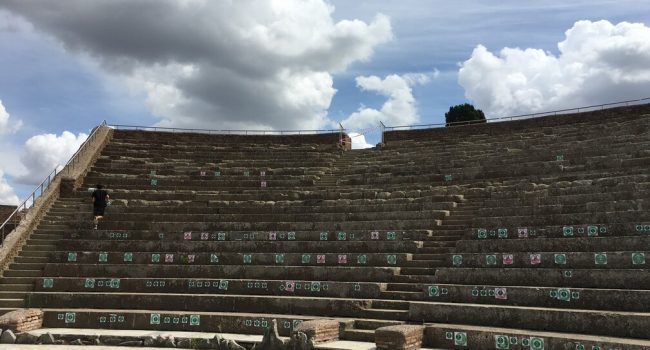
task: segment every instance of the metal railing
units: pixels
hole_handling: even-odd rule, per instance
[[[12,231],[7,232],[7,228],[11,225],[13,231],[20,223],[24,214],[26,214],[27,210],[34,206],[37,199],[41,197],[55,179],[55,178],[63,173],[69,174],[79,162],[79,156],[85,151],[88,144],[95,139],[97,133],[101,126],[107,126],[105,119],[100,125],[93,130],[93,131],[71,157],[69,161],[62,167],[58,164],[55,168],[32,192],[14,211],[2,224],[0,227],[0,232],[1,238],[0,245],[4,243],[5,236]]]
[[[526,114],[497,118],[491,118],[486,120],[485,123],[496,123],[500,122],[533,118],[545,116],[558,115],[564,114],[585,112],[634,105],[650,103],[650,97],[645,98],[596,105],[586,106],[574,108]],[[430,128],[439,128],[449,126],[457,126],[474,125],[484,123],[483,121],[460,121],[458,122],[408,125],[384,127],[385,131],[408,130]]]
[[[339,133],[341,129],[317,130],[229,130],[207,129],[185,128],[157,127],[143,126],[123,125],[111,124],[106,126],[119,130],[133,130],[166,132],[181,133],[197,133],[221,135],[305,135],[324,134]]]

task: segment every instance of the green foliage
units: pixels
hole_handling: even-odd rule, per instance
[[[465,103],[465,104],[458,105],[451,107],[447,113],[445,113],[446,126],[461,125],[473,123],[485,123],[486,119],[484,113],[480,110],[475,108],[473,105]]]

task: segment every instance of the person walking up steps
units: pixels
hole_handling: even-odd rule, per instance
[[[93,202],[94,228],[97,231],[99,220],[103,219],[105,209],[110,199],[110,197],[107,191],[103,189],[103,185],[97,183],[96,188],[91,195]]]

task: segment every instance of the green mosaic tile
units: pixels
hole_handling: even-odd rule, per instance
[[[150,314],[150,324],[153,325],[159,325],[161,322],[161,315],[157,313],[154,313]]]
[[[558,254],[554,254],[554,260],[555,264],[560,265],[565,265],[567,262],[567,258],[566,254],[562,253]]]
[[[467,346],[467,336],[466,332],[454,332],[454,345],[457,346]]]
[[[490,254],[492,255],[486,255],[485,258],[486,265],[492,266],[497,264],[497,259],[496,255]]]
[[[587,232],[588,236],[594,237],[592,236],[598,236],[598,227],[596,226],[588,226],[587,228]]]
[[[498,349],[509,349],[510,345],[509,339],[508,336],[502,335],[495,335],[495,348]]]
[[[428,296],[431,297],[436,297],[440,295],[440,288],[437,286],[429,286],[428,289]]]
[[[563,229],[563,234],[566,238],[567,237],[573,236],[574,228],[571,226],[564,226]]]
[[[463,256],[461,255],[453,255],[452,258],[452,262],[454,266],[458,266],[462,265],[463,261]]]
[[[199,326],[200,324],[200,315],[190,315],[189,322],[191,326]]]
[[[533,350],[544,350],[544,340],[543,338],[535,337],[531,337],[530,340],[530,349]]]
[[[607,263],[607,254],[605,253],[595,253],[594,256],[594,261],[596,265],[606,265]]]
[[[633,265],[641,265],[645,264],[645,254],[641,252],[634,252],[636,253],[632,253],[631,258],[632,256],[632,261]]]

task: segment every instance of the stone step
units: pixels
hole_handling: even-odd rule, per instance
[[[115,278],[57,277],[42,277],[30,286],[31,290],[42,292],[86,292],[109,293],[113,292],[130,293],[148,293],[161,294],[165,293],[254,295],[305,296],[313,296],[337,298],[368,298],[375,299],[380,296],[383,286],[381,282],[355,282],[288,280],[250,279],[217,279],[199,278],[195,279],[187,278]]]
[[[351,328],[353,329],[348,329],[344,330],[341,339],[350,341],[365,342],[374,343],[374,336],[375,330],[359,329]]]
[[[627,289],[650,290],[650,271],[646,269],[581,269],[519,268],[448,268],[442,267],[436,269],[435,275],[436,283],[451,284],[464,284],[470,281],[477,285],[506,285],[541,287],[616,289]]]
[[[48,262],[50,260],[46,257],[37,257],[21,256],[17,256],[14,261],[17,263],[32,263],[43,264]]]
[[[456,254],[456,259],[462,256],[462,267],[467,268],[549,268],[576,269],[630,269],[645,268],[646,256],[650,259],[650,251],[613,251],[609,250],[600,252],[566,252],[560,251],[551,253],[539,252],[492,254],[494,253],[482,254]],[[449,255],[446,260],[447,265],[450,266],[454,264],[454,256]]]
[[[0,285],[4,286],[7,285],[14,285],[18,284],[23,285],[29,285],[33,287],[35,282],[38,279],[35,277],[14,277],[4,276],[0,278]]]
[[[404,220],[427,219],[442,220],[448,216],[449,210],[426,210],[400,211],[345,213],[296,213],[284,214],[280,213],[268,214],[175,214],[168,213],[164,214],[142,213],[113,213],[108,210],[106,220],[115,225],[124,222],[134,222],[135,224],[143,222],[159,222],[176,223],[199,222],[220,222],[224,221],[235,222],[281,222],[346,222],[380,220],[396,220],[400,218]],[[71,225],[77,221],[66,218],[51,216],[42,221],[43,225],[54,225],[58,224]]]
[[[29,294],[30,307],[39,308],[49,307],[56,308],[110,308],[117,305],[124,310],[137,309],[143,304],[152,309],[173,311],[181,303],[187,311],[199,312],[208,308],[212,311],[226,312],[235,310],[239,312],[264,313],[295,313],[299,314],[326,317],[346,317],[371,318],[393,320],[408,320],[410,310],[386,309],[374,308],[375,301],[358,299],[326,298],[309,296],[294,297],[278,296],[242,295],[205,295],[181,294],[97,293],[77,293],[33,292]],[[404,303],[405,302],[388,300],[379,305]]]
[[[498,253],[507,252],[505,253],[528,252],[532,251],[537,252],[599,252],[615,250],[616,251],[634,251],[641,247],[646,247],[650,246],[650,236],[639,235],[637,236],[607,237],[582,237],[560,238],[530,238],[514,239],[492,240],[459,240],[456,244],[456,248],[458,252],[468,253],[489,252]]]
[[[369,199],[363,204],[353,204],[344,202],[334,201],[327,203],[329,201],[319,201],[317,206],[306,206],[304,202],[286,203],[265,202],[258,204],[218,205],[218,203],[203,203],[202,207],[190,202],[191,205],[177,205],[173,206],[154,203],[140,204],[132,200],[128,201],[128,206],[119,204],[115,199],[109,210],[114,214],[118,213],[122,215],[151,214],[197,215],[216,214],[280,214],[285,215],[296,214],[356,213],[361,212],[365,213],[394,211],[433,210],[450,210],[454,208],[455,202],[434,202],[426,203],[419,201],[408,203],[395,201],[395,203],[375,203],[381,201]],[[92,205],[88,204],[73,207],[59,207],[48,212],[48,218],[65,219],[86,214],[92,210]],[[454,213],[453,218],[459,218]]]
[[[318,230],[329,231],[335,229],[347,231],[358,230],[424,230],[439,226],[441,220],[431,219],[423,219],[383,220],[379,219],[363,221],[316,221],[266,222],[251,222],[243,220],[238,222],[145,222],[113,221],[108,212],[108,219],[99,223],[99,228],[105,230],[150,230],[173,231],[240,231],[244,230],[263,231],[297,231]],[[64,225],[42,225],[38,228],[54,230],[64,230],[69,228]],[[460,229],[461,227],[442,226],[443,229]]]
[[[160,252],[152,253],[130,252],[83,252],[55,251],[50,254],[49,263],[74,263],[83,265],[94,264],[118,264],[133,266],[133,268],[145,268],[151,265],[182,266],[206,266],[275,266],[279,267],[284,266],[345,266],[374,267],[383,266],[387,267],[396,266],[425,267],[438,266],[445,266],[444,260],[429,260],[411,261],[411,255],[406,253],[389,254],[367,253],[321,253],[317,254],[285,253],[241,253],[183,252]],[[46,264],[19,264],[13,263],[11,269],[42,269]]]
[[[361,231],[357,230],[347,231],[338,230],[334,231],[274,231],[270,232],[248,231],[196,231],[170,232],[135,230],[67,230],[62,232],[60,239],[73,239],[82,238],[88,240],[117,240],[126,241],[130,240],[159,241],[369,241],[373,242],[396,241],[425,241],[424,245],[443,246],[453,245],[453,241],[458,240],[460,236],[444,236],[434,235],[435,231],[427,230],[383,230]],[[32,234],[31,238],[40,238],[39,234]],[[39,233],[48,231],[35,231]]]
[[[38,271],[38,276],[53,277],[69,277],[84,276],[90,278],[190,278],[202,278],[206,276],[229,276],[246,279],[305,280],[322,280],[356,282],[385,282],[393,280],[398,281],[400,268],[391,267],[346,267],[286,266],[281,269],[275,266],[208,266],[150,265],[145,269],[137,269],[123,265],[91,265],[69,264],[56,264],[52,263],[47,265],[43,271]],[[408,276],[403,276],[409,282],[423,282],[425,278],[412,278]],[[31,276],[15,276],[5,275],[9,277],[33,277]]]
[[[647,332],[647,325],[650,320],[650,313],[592,310],[527,307],[501,305],[497,307],[493,305],[444,303],[436,302],[410,302],[409,322],[466,324],[470,325],[525,329],[537,331],[548,331],[631,338],[649,339],[650,335]],[[622,318],[626,322],[620,322]]]
[[[535,331],[518,328],[510,328],[456,324],[428,323],[425,327],[425,346],[448,349],[453,348],[466,348],[480,350],[489,350],[503,348],[557,349],[609,349],[642,350],[650,348],[650,341],[637,339],[612,337],[564,332]]]
[[[24,299],[21,298],[17,299],[7,299],[4,298],[0,299],[0,308],[21,308],[25,307],[25,303]]]
[[[387,286],[387,291],[396,291],[413,292],[417,292],[421,293],[423,289],[423,286],[418,284],[406,283],[388,283]]]
[[[9,269],[14,270],[41,270],[45,267],[46,263],[26,263],[14,262],[9,265]]]
[[[380,242],[356,241],[228,241],[143,241],[136,240],[120,241],[103,241],[79,239],[72,239],[68,240],[60,240],[55,247],[49,246],[39,246],[29,245],[24,248],[39,251],[59,251],[66,250],[70,251],[103,252],[149,252],[153,253],[170,252],[209,253],[220,252],[225,253],[229,252],[264,253],[280,252],[285,253],[298,253],[302,254],[311,253],[321,254],[330,253],[410,253],[422,246],[422,241],[384,241]]]
[[[8,277],[38,277],[43,276],[43,270],[12,270],[10,269],[3,272],[3,276]]]
[[[8,284],[2,283],[4,282],[0,280],[0,291],[8,291],[23,292],[30,291],[34,290],[34,284]]]

